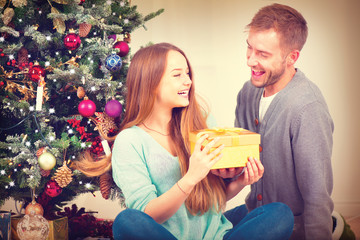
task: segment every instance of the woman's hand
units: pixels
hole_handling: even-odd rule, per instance
[[[224,145],[221,145],[216,148],[210,154],[210,149],[214,147],[217,142],[218,142],[219,138],[216,138],[208,143],[205,147],[202,147],[203,142],[208,138],[208,134],[206,134],[199,138],[195,145],[194,150],[189,160],[189,167],[188,171],[183,178],[187,180],[191,184],[195,185],[207,176],[211,168],[216,162],[220,160],[222,156],[221,151],[224,147]]]

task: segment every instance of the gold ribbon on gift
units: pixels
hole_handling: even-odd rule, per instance
[[[235,146],[240,145],[240,135],[255,134],[250,131],[242,128],[213,128],[211,129],[204,129],[200,131],[197,135],[198,139],[199,138],[205,134],[209,134],[211,136],[203,142],[204,146],[214,139],[215,137],[230,136],[231,138],[231,145]]]

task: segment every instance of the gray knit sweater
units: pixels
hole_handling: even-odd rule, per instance
[[[246,82],[238,94],[237,101],[235,126],[245,128],[261,134],[261,142],[262,150],[260,157],[265,169],[263,178],[251,186],[251,191],[245,200],[249,210],[271,202],[283,202],[291,208],[295,217],[295,225],[292,239],[331,239],[333,203],[331,197],[333,182],[331,159],[333,141],[332,136],[334,126],[325,101],[320,91],[316,85],[307,79],[298,68],[296,74],[284,89],[280,91],[273,100],[266,113],[262,122],[259,122],[259,104],[263,89],[254,87],[250,81]]]

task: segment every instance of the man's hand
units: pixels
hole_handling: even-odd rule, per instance
[[[232,178],[236,176],[242,172],[243,171],[243,167],[240,167],[236,168],[229,168],[217,169],[213,169],[212,168],[211,173],[217,176],[219,176],[223,178]]]

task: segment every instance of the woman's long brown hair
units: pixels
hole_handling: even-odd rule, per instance
[[[153,108],[155,100],[157,88],[164,73],[167,61],[167,56],[169,51],[176,51],[182,54],[186,59],[189,69],[190,80],[194,81],[191,66],[186,56],[183,51],[175,46],[168,43],[159,43],[141,49],[133,56],[128,72],[126,82],[127,89],[126,108],[126,112],[120,127],[121,130],[140,124],[149,116]],[[195,87],[193,83],[189,92],[189,105],[186,107],[174,108],[172,112],[172,117],[170,123],[170,131],[175,150],[179,160],[182,176],[186,175],[189,165],[190,151],[189,132],[201,129],[207,128],[206,120],[207,116],[206,114],[207,110],[199,105],[195,96]],[[221,211],[226,204],[225,184],[221,178],[209,173],[208,176],[196,185],[188,197],[185,203],[187,208],[193,215],[198,214],[202,214],[210,210]],[[98,161],[94,161],[89,153],[85,153],[79,161],[75,161],[76,168],[89,176],[98,176],[111,169],[111,156],[104,157]]]

